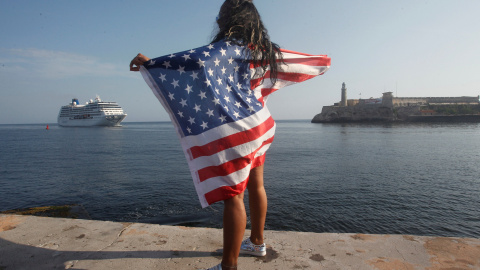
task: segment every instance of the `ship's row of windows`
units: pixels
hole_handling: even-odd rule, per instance
[[[116,105],[103,105],[99,106],[80,106],[76,107],[68,106],[62,107],[62,109],[84,109],[86,110],[91,109],[89,110],[98,109],[106,108],[109,109],[123,109],[120,106]]]
[[[60,117],[66,117],[78,115],[82,115],[86,114],[93,115],[101,115],[101,113],[99,112],[61,112],[60,115]],[[105,111],[105,115],[116,115],[123,114],[123,112],[111,112]]]
[[[96,110],[92,110],[72,109],[71,110],[67,109],[63,109],[60,111],[65,112],[70,112],[74,113],[81,112],[96,112],[100,111],[111,112],[123,112],[123,110],[121,109],[108,109]]]

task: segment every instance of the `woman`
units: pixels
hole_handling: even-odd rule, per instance
[[[256,256],[266,256],[266,247],[263,234],[267,210],[267,199],[263,178],[265,153],[273,140],[275,125],[265,104],[268,95],[282,87],[308,79],[324,73],[330,65],[330,59],[324,56],[314,56],[281,50],[275,43],[271,42],[257,10],[251,0],[226,0],[221,7],[217,20],[219,29],[211,44],[188,51],[152,59],[139,53],[130,63],[130,71],[140,71],[156,96],[170,115],[179,135],[202,206],[206,206],[217,201],[224,201],[223,228],[224,245],[222,263],[210,269],[237,269],[237,261],[240,252]],[[251,236],[242,242],[246,225],[246,213],[243,200],[245,188],[249,193],[249,202],[251,218]],[[212,99],[212,104],[200,103]],[[196,111],[188,111],[188,104]],[[207,135],[216,139],[204,139]],[[202,117],[202,108],[205,113]]]

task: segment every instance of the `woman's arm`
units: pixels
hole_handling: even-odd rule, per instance
[[[139,71],[141,66],[142,66],[145,62],[150,60],[151,59],[145,56],[140,53],[130,62],[130,71]]]

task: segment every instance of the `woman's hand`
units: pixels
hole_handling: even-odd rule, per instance
[[[145,56],[140,53],[130,62],[130,71],[139,71],[141,66],[145,63],[145,62],[150,60],[151,59]]]

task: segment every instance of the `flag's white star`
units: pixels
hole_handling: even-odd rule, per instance
[[[183,112],[179,111],[178,112],[177,114],[182,118],[184,117]]]
[[[240,117],[238,112],[234,112],[233,115],[238,119]]]
[[[174,99],[174,94],[173,93],[169,93],[169,96],[170,100],[174,100],[175,98]]]
[[[192,88],[193,87],[187,84],[187,86],[185,90],[187,91],[187,94],[190,94],[190,92],[193,92]]]
[[[219,61],[217,57],[215,61],[213,61],[215,64],[215,66],[219,66],[220,60]]]
[[[215,116],[214,115],[213,110],[209,109],[208,110],[206,114],[210,116],[209,117]]]
[[[205,57],[209,56],[210,58],[210,52],[204,51],[203,53]]]
[[[178,67],[180,68],[176,70],[180,72],[180,76],[182,73],[185,73],[185,67],[181,66]]]
[[[201,111],[200,106],[200,105],[195,104],[194,110],[198,113],[198,111]]]
[[[188,123],[189,121],[191,125],[195,123],[195,119],[191,117],[190,117],[188,121]]]
[[[181,57],[183,57],[186,62],[188,59],[191,59],[190,55],[186,54],[185,54]]]
[[[206,79],[208,80],[204,81],[207,85],[207,86],[211,86],[211,84],[210,80]]]
[[[175,54],[172,54],[167,57],[171,58],[175,57]]]
[[[193,53],[195,53],[195,51],[196,50],[192,49],[188,52],[192,54]]]
[[[235,51],[237,56],[238,56],[242,55],[239,53],[241,52],[238,47],[233,51]]]
[[[209,44],[208,47],[210,50],[214,49],[214,48],[213,44]]]
[[[234,91],[232,90],[230,85],[227,85],[226,88],[228,92]]]
[[[242,106],[240,102],[236,101],[235,104],[236,107],[237,105],[237,108],[241,108]]]
[[[246,71],[243,75],[244,80],[245,79],[248,79],[249,77],[249,75]]]
[[[198,72],[193,71],[191,75],[190,76],[194,79],[192,80],[198,79]]]
[[[227,105],[223,106],[223,107],[227,113],[229,110],[229,109]]]
[[[199,67],[205,67],[205,61],[202,61],[200,58],[198,62],[197,62],[199,65]]]
[[[206,122],[202,121],[201,127],[202,126],[204,130],[207,128],[208,128],[208,124]]]
[[[224,99],[227,103],[231,101],[230,100],[229,96],[225,96]]]
[[[209,70],[207,71],[211,77],[212,75],[213,77],[214,72],[210,67]]]
[[[233,64],[234,60],[231,56],[228,60],[229,64]]]
[[[222,80],[219,76],[217,80],[216,80],[218,84],[218,85],[222,85],[223,83],[222,84]]]
[[[226,56],[226,50],[222,48],[220,51],[222,55],[222,56]]]
[[[231,46],[231,42],[229,41],[227,41],[225,42],[227,46]]]
[[[156,61],[152,60],[151,59],[149,65],[154,65]]]
[[[242,88],[242,84],[238,83],[236,84],[238,85],[236,85],[239,90]]]
[[[251,106],[250,105],[248,109],[251,113],[255,112],[254,108]]]
[[[202,101],[205,97],[206,99],[206,92],[200,91],[200,95],[199,93],[198,97],[199,95]]]
[[[224,74],[226,73],[226,69],[224,66],[221,70],[223,75]]]
[[[192,133],[191,129],[188,127],[186,128],[189,133]]]
[[[231,73],[228,78],[230,81],[230,82],[234,82],[234,78]]]
[[[218,88],[215,88],[215,92],[218,94],[220,94],[220,93]]]
[[[164,65],[167,70],[170,66],[171,68],[170,61],[163,61],[165,62],[161,65]]]
[[[166,75],[164,74],[160,74],[160,77],[159,77],[162,81],[163,83],[166,79]]]
[[[180,103],[182,106],[183,107],[187,106],[187,101],[182,98]]]
[[[222,115],[220,115],[219,119],[221,122],[225,122],[226,120],[226,116]]]
[[[235,72],[238,72],[240,67],[239,66],[235,66],[234,68]]]
[[[252,90],[248,90],[248,95],[252,95],[253,93],[253,91]]]
[[[217,105],[220,105],[220,99],[216,98],[215,98],[211,101],[213,102]]]
[[[173,88],[179,87],[179,80],[175,80],[174,78],[172,83],[171,84],[175,87]]]
[[[248,103],[251,103],[251,98],[247,97],[246,100]]]

